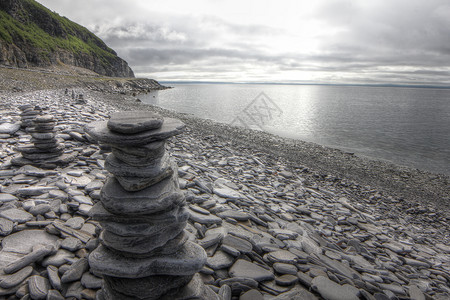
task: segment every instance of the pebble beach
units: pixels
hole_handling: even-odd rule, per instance
[[[265,133],[237,128],[143,104],[136,96],[77,88],[75,92],[83,95],[84,104],[79,102],[63,89],[11,92],[0,92],[0,241],[0,299],[94,299],[103,281],[89,268],[88,257],[99,243],[100,225],[89,217],[89,210],[99,201],[101,188],[110,174],[103,168],[110,149],[97,144],[83,129],[87,123],[108,119],[112,112],[127,110],[145,110],[180,119],[187,125],[186,132],[170,139],[166,149],[177,164],[180,187],[185,195],[190,216],[186,230],[190,240],[204,248],[208,256],[206,265],[199,274],[203,282],[224,299],[450,299],[450,196],[448,176],[420,171],[362,158],[341,151],[303,142],[284,139]],[[28,133],[20,128],[20,105],[37,105],[56,120],[55,128],[64,148],[64,154],[76,158],[66,166],[48,169],[28,165],[14,166],[11,162],[18,154],[16,149],[29,140]]]

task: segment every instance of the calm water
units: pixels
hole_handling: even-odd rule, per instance
[[[272,85],[220,84],[175,84],[173,89],[156,92],[141,97],[142,101],[180,112],[187,113],[225,123],[229,123],[267,131],[281,136],[308,141],[369,157],[388,161],[398,164],[440,173],[450,174],[450,89],[342,86]]]

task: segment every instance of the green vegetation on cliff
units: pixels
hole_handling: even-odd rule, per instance
[[[42,66],[54,64],[60,61],[67,64],[88,68],[102,75],[132,77],[132,72],[125,61],[121,60],[103,41],[84,27],[73,22],[55,13],[33,0],[2,0],[0,4],[0,43],[3,49],[3,55],[0,54],[0,63],[14,65],[19,60],[17,52],[22,53],[27,63],[36,66]]]

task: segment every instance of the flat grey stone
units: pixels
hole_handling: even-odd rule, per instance
[[[50,291],[49,289],[46,300],[63,300],[65,299],[58,290],[52,289]]]
[[[227,268],[234,264],[234,257],[220,250],[218,250],[212,257],[208,257],[206,263],[206,265],[215,270],[217,270]]]
[[[318,292],[324,299],[329,300],[340,300],[344,299],[349,300],[358,300],[359,290],[356,288],[347,284],[342,286],[327,278],[323,276],[316,276],[312,281],[312,289]]]
[[[50,265],[51,266],[47,266],[47,268],[48,278],[51,285],[54,289],[61,290],[62,286],[61,284],[61,280],[58,272],[58,268],[56,266]]]
[[[301,287],[296,286],[298,287],[295,287],[289,291],[281,294],[273,298],[273,300],[318,300],[318,298],[313,294],[307,290]]]
[[[262,281],[273,280],[275,277],[273,273],[268,270],[261,267],[255,264],[242,259],[238,259],[233,265],[230,269],[228,274],[232,277],[245,277],[253,279],[259,282]]]
[[[90,211],[89,214],[93,219],[101,222],[105,221],[108,222],[108,221],[120,223],[131,224],[148,223],[165,221],[166,222],[177,222],[183,214],[187,212],[186,206],[177,206],[173,209],[162,213],[143,215],[123,216],[125,215],[115,214],[111,213],[105,209],[103,205],[99,202],[97,202]]]
[[[44,259],[42,263],[41,262],[42,266],[46,267],[52,265],[58,267],[62,266],[63,265],[75,257],[75,255],[71,252],[67,250],[63,249],[59,249],[55,254]]]
[[[51,210],[51,206],[48,204],[46,204],[42,203],[30,208],[29,213],[30,213],[35,216],[39,215],[43,215]]]
[[[112,213],[117,214],[134,215],[153,214],[184,203],[184,196],[178,189],[178,185],[176,177],[168,178],[143,190],[131,193],[123,189],[116,179],[113,177],[108,179],[101,191],[101,201],[105,209]]]
[[[240,295],[239,300],[264,300],[264,298],[262,294],[258,290],[252,289]]]
[[[282,263],[278,263],[278,262],[273,264],[273,267],[276,272],[280,274],[286,274],[297,275],[298,270],[296,266],[291,264]]]
[[[6,193],[0,193],[0,203],[5,203],[13,201],[19,200],[16,196]]]
[[[89,259],[89,263],[92,271],[98,273],[114,277],[135,278],[158,275],[191,275],[201,270],[206,261],[206,254],[202,247],[192,243],[188,242],[181,249],[174,254],[165,256],[158,257],[142,258],[124,257],[113,252],[101,245],[90,254]]]
[[[15,208],[11,208],[3,211],[0,211],[0,217],[6,218],[7,219],[13,222],[16,222],[20,224],[23,223],[30,221],[34,218],[33,215],[23,210]]]
[[[20,188],[17,190],[17,194],[24,196],[38,196],[48,192],[52,190],[58,189],[57,187],[37,186],[31,186],[33,187],[28,187]]]
[[[81,241],[79,239],[72,237],[68,237],[64,239],[61,244],[61,248],[64,249],[68,250],[72,252],[76,252],[77,250],[81,249],[83,245]]]
[[[101,233],[100,236],[101,242],[109,248],[124,252],[136,254],[150,254],[155,249],[165,245],[181,233],[186,225],[186,223],[173,223],[169,226],[160,228],[159,232],[151,236],[123,236],[115,234],[106,230]]]
[[[53,252],[55,249],[53,245],[36,245],[34,250],[30,253],[29,253],[15,261],[12,262],[6,266],[3,270],[6,274],[9,274],[14,273],[23,268],[39,260]]]
[[[229,246],[245,254],[250,253],[252,250],[252,244],[248,241],[230,234],[226,236],[225,236],[222,242],[223,245]]]
[[[136,166],[138,167],[152,162],[156,159],[161,158],[165,153],[165,141],[156,141],[145,145],[139,146],[128,147],[120,145],[114,145],[112,148],[112,153],[115,157],[124,162],[132,166]]]
[[[411,285],[408,287],[409,293],[409,295],[412,300],[425,300],[426,298],[423,292],[415,285]]]
[[[275,278],[276,284],[280,285],[281,286],[290,286],[294,284],[298,281],[298,277],[290,274],[285,274]]]
[[[294,254],[286,250],[277,250],[279,251],[275,251],[267,253],[264,257],[267,257],[268,260],[273,263],[277,262],[284,263],[294,264],[296,263],[298,259],[297,255]]]
[[[173,293],[169,293],[160,298],[160,300],[171,300],[175,299],[180,300],[196,299],[221,300],[217,294],[210,288],[204,284],[202,280],[198,274],[195,274],[192,280],[185,286],[179,290]]]
[[[214,224],[218,224],[222,223],[222,219],[212,214],[208,215],[201,214],[191,210],[189,210],[190,215],[190,219],[194,222],[197,222],[201,224],[208,225]]]
[[[189,283],[193,276],[189,275],[187,276],[150,276],[137,279],[119,278],[105,276],[105,286],[110,299],[158,299],[169,291],[177,289]]]
[[[102,284],[102,278],[96,276],[88,272],[87,272],[82,275],[81,282],[84,287],[90,289],[97,289],[101,288]]]
[[[7,251],[24,254],[27,254],[31,252],[34,246],[39,245],[48,245],[52,246],[56,249],[59,238],[57,236],[50,234],[43,230],[33,229],[31,230],[23,230],[12,234],[5,237],[2,242],[3,251]]]
[[[83,226],[85,222],[84,218],[80,217],[73,217],[69,219],[64,223],[64,225],[76,230],[81,229]]]
[[[109,121],[107,123],[107,127],[112,131],[128,134],[132,134],[150,130],[160,128],[163,123],[163,118],[159,115],[155,113],[147,111],[124,111],[111,114]]]
[[[65,298],[68,299],[72,299],[71,297],[75,298],[76,299],[82,299],[81,293],[82,293],[84,288],[83,287],[80,281],[75,281],[71,283],[70,283],[65,294]]]
[[[72,197],[73,200],[81,204],[84,204],[93,205],[93,202],[91,198],[87,196],[79,195],[75,195],[77,196]]]
[[[28,266],[22,269],[21,269],[13,274],[5,276],[3,278],[0,282],[0,287],[6,289],[8,289],[16,286],[23,282],[28,276],[30,276],[34,269],[30,266]]]
[[[223,198],[230,199],[242,199],[244,198],[243,195],[236,191],[230,188],[223,186],[221,187],[215,187],[213,190],[214,194],[215,194]]]
[[[67,270],[61,278],[61,282],[63,283],[67,283],[75,281],[80,280],[84,272],[85,273],[89,268],[89,264],[87,259],[85,258],[81,258],[70,266],[69,270]]]
[[[150,218],[147,222],[139,223],[124,223],[108,221],[102,221],[102,227],[106,230],[117,235],[132,237],[133,236],[152,236],[164,232],[164,228],[170,226],[174,224],[185,224],[189,217],[189,214],[186,209],[176,209],[172,218],[152,220]]]
[[[29,278],[28,283],[29,292],[32,299],[46,299],[50,287],[49,283],[47,279],[41,276],[37,275],[34,275]]]
[[[5,236],[9,235],[12,231],[14,226],[14,223],[10,220],[6,219],[2,217],[0,217],[0,236]]]
[[[250,217],[247,213],[233,210],[227,210],[216,214],[222,218],[232,218],[238,221],[243,221],[243,222],[247,221]]]
[[[164,122],[160,128],[133,134],[124,134],[111,131],[107,126],[107,121],[99,121],[91,123],[85,126],[85,132],[92,136],[94,139],[106,144],[116,145],[137,146],[144,145],[156,141],[164,140],[181,133],[184,130],[185,126],[182,122],[176,119],[169,118],[165,118]]]
[[[11,135],[15,133],[20,129],[20,125],[19,124],[9,123],[4,123],[0,124],[0,134],[7,134]]]

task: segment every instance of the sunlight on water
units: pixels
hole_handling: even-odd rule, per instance
[[[440,89],[385,87],[341,86],[214,84],[180,84],[171,89],[153,92],[140,97],[144,102],[181,112],[230,124],[239,116],[240,125],[263,130],[285,137],[304,140],[375,158],[430,171],[450,174],[450,90]],[[253,102],[262,92],[269,98]],[[260,115],[270,110],[270,117]],[[277,114],[275,108],[280,108],[282,115]]]

